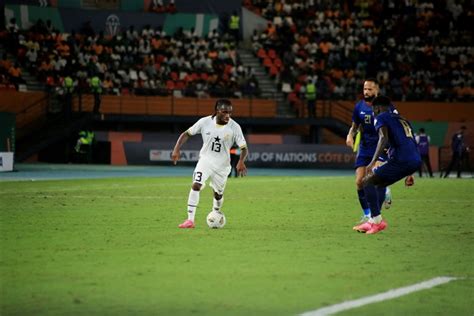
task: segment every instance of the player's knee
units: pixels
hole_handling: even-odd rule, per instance
[[[202,184],[195,182],[194,184],[193,182],[192,189],[192,190],[196,191],[200,191],[202,186]]]
[[[373,173],[363,178],[362,188],[368,185],[372,185],[381,187],[385,187],[389,184],[384,181],[380,177]]]
[[[362,189],[364,185],[364,178],[362,177],[358,178],[360,177],[357,177],[355,182],[358,190]]]
[[[361,179],[360,184],[360,188],[362,189],[366,186],[372,184],[372,181],[373,175],[368,175],[370,176],[367,176]]]

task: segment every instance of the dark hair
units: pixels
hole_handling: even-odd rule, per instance
[[[368,77],[370,78],[367,78],[363,81],[365,82],[369,81],[370,82],[374,82],[377,86],[378,84],[377,79],[376,79],[372,77]]]
[[[217,109],[223,106],[230,106],[232,105],[230,101],[231,100],[225,99],[220,99],[216,101],[215,106],[215,111],[219,110]]]
[[[380,106],[389,107],[391,103],[391,99],[385,96],[381,95],[382,96],[378,96],[372,101],[372,105],[375,106]]]
[[[216,111],[217,113],[218,108],[225,106],[232,106],[230,100],[226,99],[218,99],[215,104],[215,110],[213,115],[212,116],[213,119],[216,115]]]
[[[420,128],[419,131],[421,133],[425,133],[425,129],[424,128]]]
[[[462,125],[460,129],[462,130],[466,130],[467,128],[467,127],[463,125],[463,127]]]

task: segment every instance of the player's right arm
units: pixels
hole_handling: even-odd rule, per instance
[[[180,135],[174,148],[171,157],[174,165],[176,165],[180,157],[180,149],[181,147],[190,137],[195,135],[201,133],[201,129],[203,125],[208,117],[207,117],[199,119],[193,126],[192,126],[187,130]]]
[[[172,154],[172,158],[171,156],[174,165],[176,165],[180,157],[180,149],[183,144],[190,138],[190,136],[187,130],[180,135],[174,148]]]
[[[354,140],[358,130],[359,125],[354,122],[353,121],[350,129],[347,135],[346,140],[346,145],[352,148],[353,148],[354,144]]]

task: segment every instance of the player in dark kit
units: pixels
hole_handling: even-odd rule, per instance
[[[430,177],[434,177],[433,176],[430,160],[429,150],[430,140],[430,136],[425,133],[425,129],[420,127],[419,132],[419,133],[415,138],[421,158],[424,163],[426,166]],[[419,176],[422,177],[422,171],[423,163],[419,170]]]
[[[376,149],[371,161],[367,167],[367,174],[363,181],[364,190],[371,212],[371,219],[367,222],[354,227],[354,230],[368,234],[373,234],[383,230],[387,227],[387,223],[383,221],[380,212],[379,201],[385,197],[378,195],[378,188],[390,185],[406,177],[405,184],[408,186],[413,184],[413,179],[412,174],[420,168],[422,162],[419,154],[410,123],[398,114],[390,111],[391,102],[389,98],[384,96],[378,96],[373,101],[373,108],[376,116],[375,123],[375,129],[378,131],[379,137]],[[377,160],[387,145],[390,145],[388,162],[381,166],[375,168]]]
[[[374,127],[374,115],[371,103],[373,99],[377,96],[379,88],[376,80],[372,78],[364,80],[363,93],[364,98],[356,104],[352,116],[352,125],[346,138],[346,145],[354,149],[354,138],[359,130],[361,134],[360,143],[355,164],[356,182],[357,192],[360,204],[364,213],[361,222],[364,222],[370,219],[370,211],[363,188],[362,181],[366,173],[366,167],[373,157],[378,141],[378,135]],[[389,188],[380,188],[380,194],[386,195],[385,208],[390,207],[391,199]],[[379,157],[381,162],[385,161],[383,156]]]
[[[464,141],[464,135],[466,127],[462,125],[459,131],[453,135],[451,144],[452,152],[452,156],[451,161],[443,178],[447,178],[453,167],[457,165],[457,177],[460,178],[461,176],[461,171],[463,156],[463,154],[468,153],[468,147],[465,146]],[[441,174],[442,177],[442,171]]]

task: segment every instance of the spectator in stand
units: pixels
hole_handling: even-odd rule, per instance
[[[114,84],[110,76],[108,74],[104,79],[103,83],[102,84],[104,93],[107,94],[114,94]]]
[[[233,12],[229,19],[229,30],[234,39],[235,42],[238,46],[238,44],[240,40],[240,17],[237,12],[238,11],[233,11]]]
[[[12,66],[12,62],[7,58],[7,54],[5,52],[2,56],[2,58],[0,61],[0,73],[2,73],[7,74],[9,70]]]
[[[38,57],[37,51],[33,48],[30,48],[26,54],[27,62],[27,66],[26,64],[28,71],[34,73],[36,70],[36,68]]]
[[[14,34],[18,33],[19,31],[19,27],[16,22],[16,20],[15,18],[11,18],[7,24],[6,26],[6,30],[11,33]]]
[[[153,4],[152,11],[153,11],[157,13],[165,13],[166,11],[166,9],[163,3],[163,0],[153,0]]]
[[[12,65],[8,71],[9,76],[10,74],[10,80],[15,86],[18,90],[18,86],[25,83],[24,79],[22,77],[22,72],[20,67],[18,63],[16,62],[13,66]]]
[[[307,102],[308,117],[311,118],[316,118],[316,97],[317,93],[316,89],[316,85],[313,80],[309,78],[306,85],[304,90],[306,102]]]
[[[175,0],[169,0],[169,2],[166,8],[166,11],[171,14],[176,13],[177,9],[175,4]]]
[[[102,83],[98,75],[94,75],[90,80],[90,91],[93,93],[94,97],[94,102],[93,113],[99,113],[100,109],[101,101],[101,95],[103,90],[102,85]]]
[[[65,100],[63,112],[65,116],[66,120],[70,120],[72,113],[72,99],[75,88],[77,85],[77,81],[76,81],[69,75],[68,75],[64,78],[63,82],[63,86],[65,98]]]

